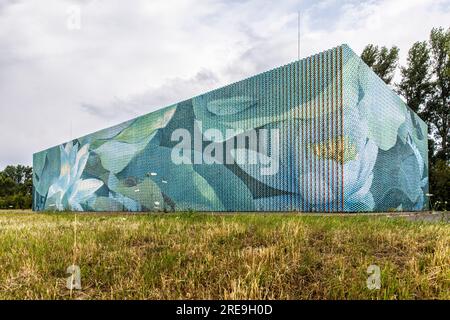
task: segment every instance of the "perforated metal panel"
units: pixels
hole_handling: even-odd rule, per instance
[[[338,212],[401,210],[425,210],[427,205],[424,196],[428,188],[427,125],[404,104],[400,98],[373,73],[351,49],[344,45],[255,76],[53,148],[34,154],[34,210],[142,211],[279,211]],[[191,163],[176,163],[173,158],[179,150]],[[188,142],[176,134],[180,129],[190,137]],[[189,147],[180,151],[182,141]],[[207,139],[212,132],[215,138]]]

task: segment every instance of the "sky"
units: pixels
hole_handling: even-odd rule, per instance
[[[346,42],[358,55],[367,43],[389,46],[396,45],[400,48],[400,63],[404,65],[409,47],[416,41],[426,40],[432,27],[450,26],[450,0],[369,0],[365,1],[343,0],[280,0],[276,1],[254,0],[133,0],[0,0],[0,171],[8,164],[31,165],[33,153],[155,110],[273,68],[297,60],[298,14],[300,10],[300,54],[302,58]]]

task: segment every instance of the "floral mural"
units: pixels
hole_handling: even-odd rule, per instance
[[[34,210],[107,211],[283,211],[328,212],[418,211],[427,209],[428,175],[427,126],[400,98],[375,75],[349,47],[344,45],[207,93],[35,154],[33,158]],[[186,142],[183,149],[179,149],[180,141],[174,138],[179,131],[193,138],[200,138],[200,144]],[[251,141],[252,136],[258,142],[268,139],[266,148],[246,142],[240,145],[235,141]],[[173,157],[179,150],[189,161],[173,161]],[[276,171],[264,170],[277,155]],[[246,157],[262,161],[241,161]]]

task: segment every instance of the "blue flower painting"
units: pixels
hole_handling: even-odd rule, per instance
[[[264,211],[337,212],[418,211],[427,209],[428,175],[427,126],[348,46],[344,45],[215,90],[35,154],[33,158],[33,210],[72,211]]]

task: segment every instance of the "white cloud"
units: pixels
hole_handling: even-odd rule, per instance
[[[0,1],[0,151],[0,169],[6,165],[18,163],[31,164],[32,153],[70,139],[120,122],[240,79],[292,61],[297,58],[297,9],[302,11],[302,57],[347,42],[358,54],[367,43],[399,46],[403,63],[409,46],[415,41],[426,39],[432,26],[447,26],[450,19],[450,0],[436,0],[320,1],[262,1],[190,0],[170,1],[161,0],[124,2],[119,0],[70,1],[66,0],[43,0],[39,1]],[[74,4],[81,8],[81,30],[67,30],[67,9]]]

